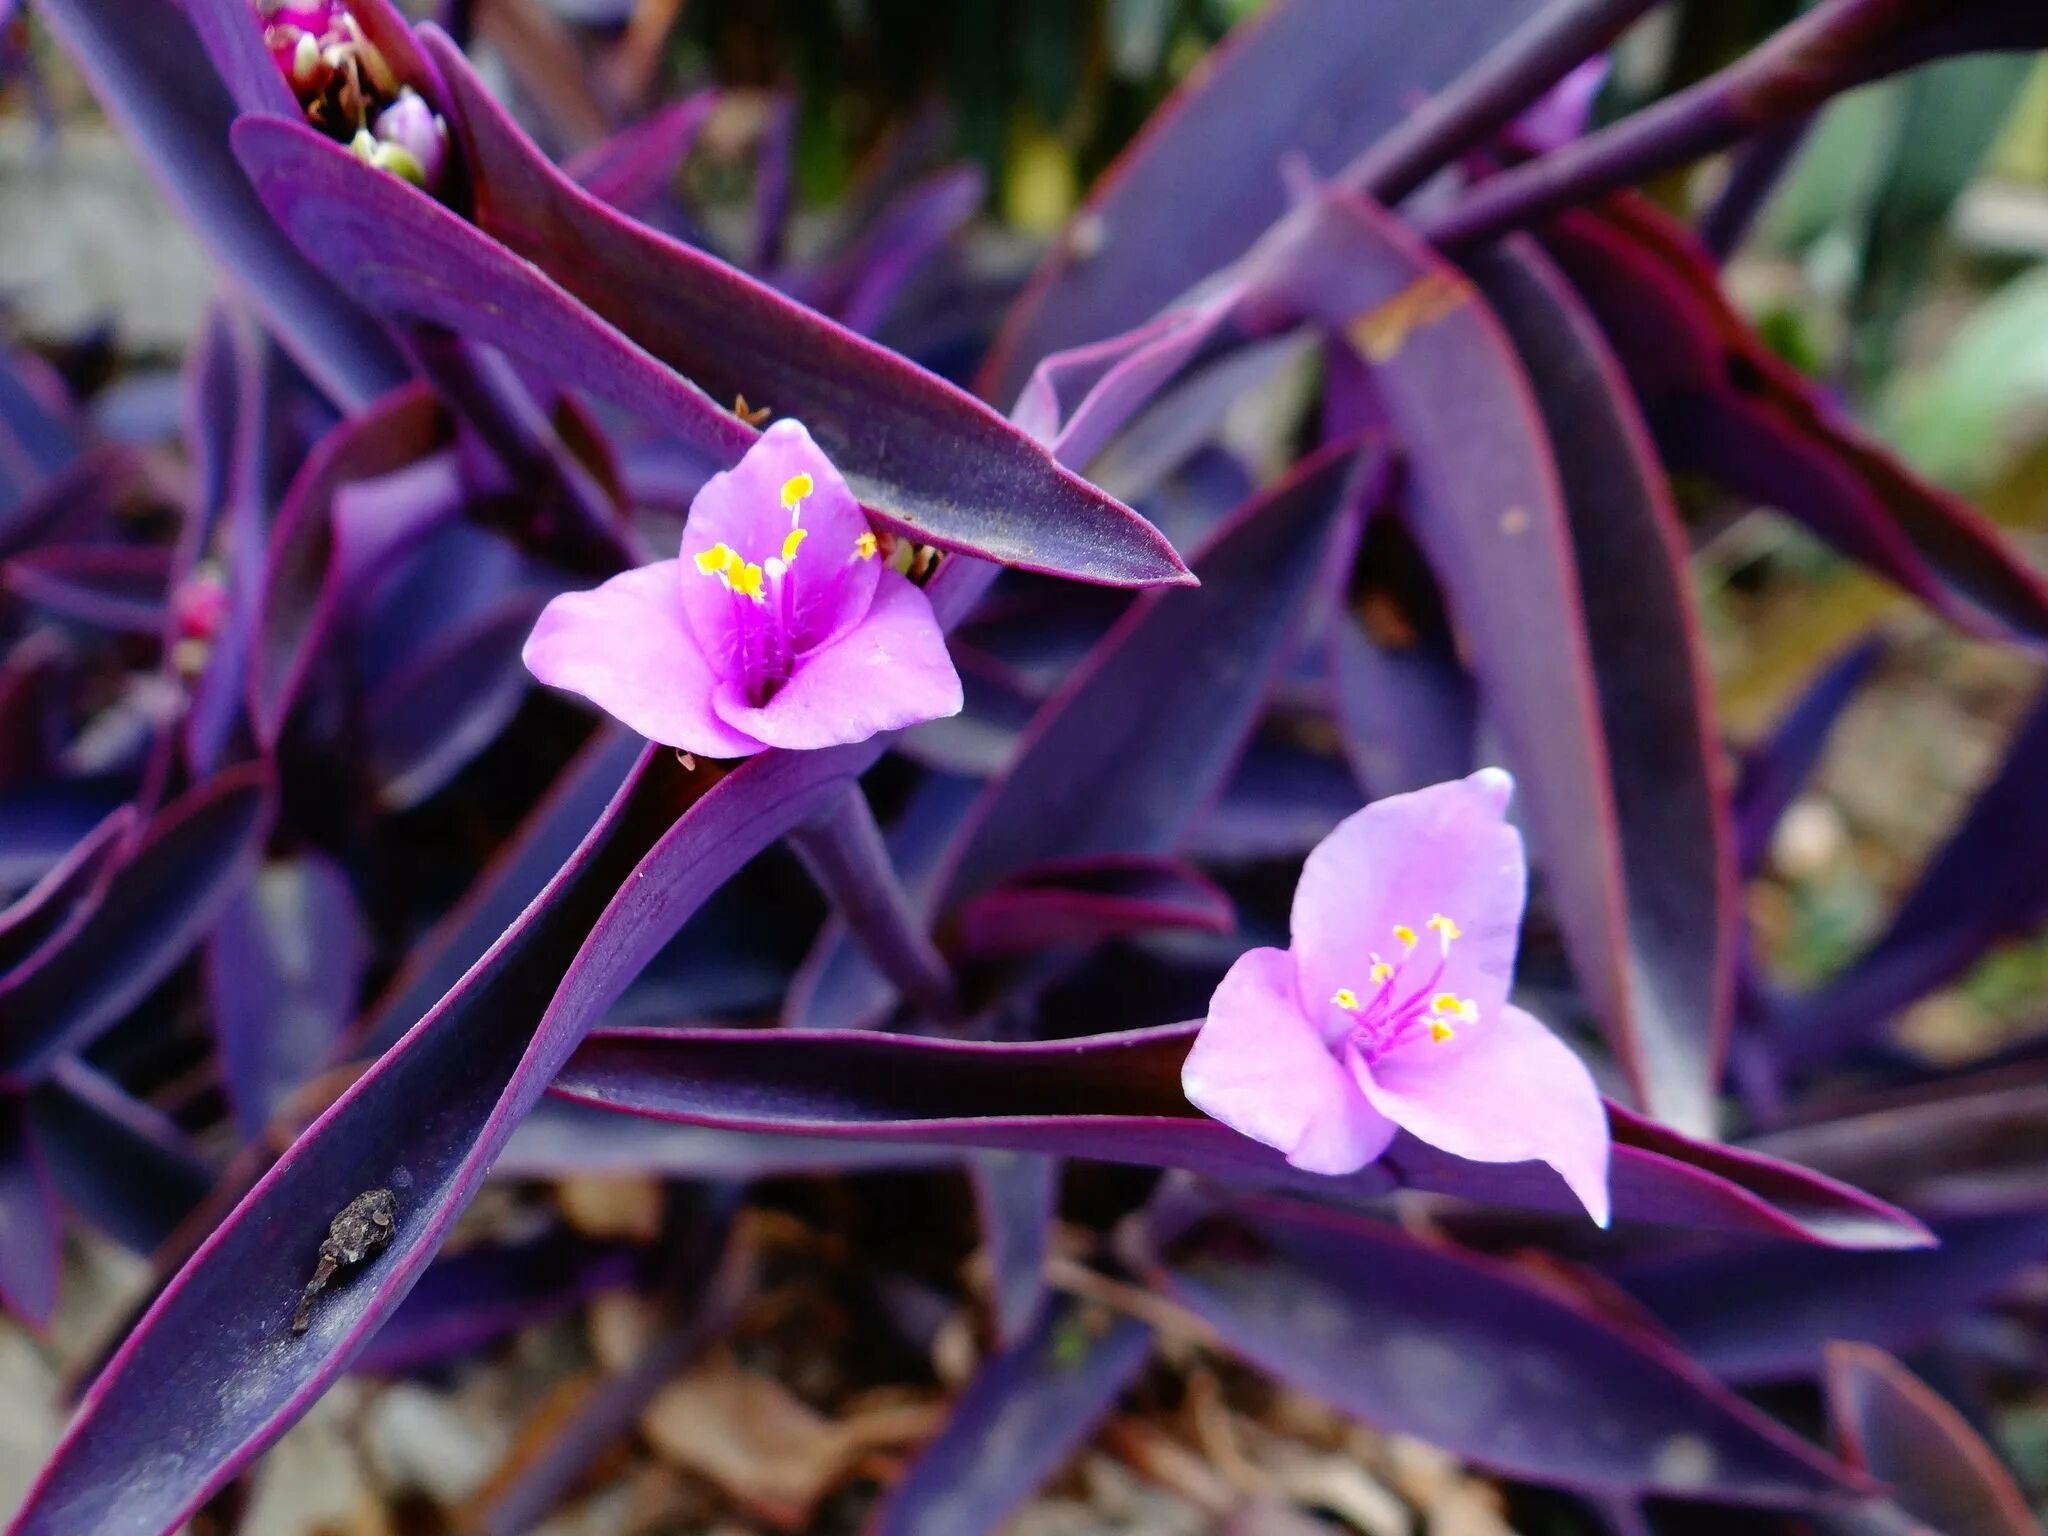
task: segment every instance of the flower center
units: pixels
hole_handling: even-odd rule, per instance
[[[1441,1044],[1455,1038],[1455,1026],[1476,1024],[1479,1016],[1475,1002],[1439,988],[1450,946],[1462,933],[1455,919],[1435,913],[1424,926],[1438,936],[1434,962],[1425,977],[1413,958],[1420,944],[1416,930],[1407,924],[1397,924],[1392,931],[1398,948],[1392,961],[1375,952],[1369,954],[1368,984],[1362,991],[1349,986],[1340,987],[1330,1001],[1350,1018],[1340,1046],[1358,1050],[1371,1063],[1397,1044],[1425,1033],[1432,1043]]]
[[[696,569],[702,576],[719,581],[727,590],[732,605],[733,643],[730,654],[731,676],[755,708],[767,704],[792,675],[800,656],[797,618],[798,556],[810,534],[801,524],[803,503],[815,492],[814,478],[805,472],[789,477],[780,490],[781,505],[790,512],[790,524],[778,554],[756,564],[722,541],[695,556]],[[875,559],[875,536],[864,532],[855,542],[850,560]]]

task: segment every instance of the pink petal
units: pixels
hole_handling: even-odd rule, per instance
[[[1401,953],[1392,931],[1400,924],[1416,930],[1420,945],[1397,985],[1408,989],[1425,979],[1439,956],[1438,937],[1424,926],[1437,913],[1454,919],[1463,932],[1446,957],[1440,988],[1476,1002],[1483,1018],[1492,1016],[1504,1002],[1511,979],[1526,894],[1526,865],[1520,835],[1503,819],[1514,781],[1501,769],[1486,769],[1467,778],[1376,801],[1345,820],[1308,856],[1294,896],[1291,925],[1304,1007],[1327,1033],[1345,1022],[1328,1002],[1340,987],[1367,995],[1372,953],[1397,963]]]
[[[623,573],[592,591],[562,594],[546,605],[522,651],[528,669],[543,683],[576,692],[642,735],[682,750],[719,758],[747,756],[763,749],[763,743],[719,719],[711,703],[717,680],[684,623],[678,587],[678,561],[663,561]]]
[[[1282,1151],[1290,1163],[1309,1172],[1337,1175],[1353,1172],[1380,1156],[1394,1135],[1394,1125],[1369,1106],[1356,1083],[1332,1055],[1297,1003],[1294,961],[1286,950],[1259,947],[1242,954],[1221,982],[1181,1073],[1184,1092],[1196,1107],[1244,1135]]]
[[[1419,1038],[1394,1049],[1369,1069],[1359,1065],[1358,1082],[1374,1107],[1418,1138],[1458,1157],[1479,1162],[1544,1161],[1557,1171],[1601,1227],[1609,1220],[1609,1127],[1605,1109],[1589,1071],[1571,1049],[1535,1017],[1508,1004],[1440,1044]]]
[[[777,748],[813,749],[864,741],[875,734],[958,713],[963,703],[962,688],[930,604],[924,593],[899,573],[885,570],[871,610],[848,634],[800,660],[792,677],[765,706],[754,707],[733,684],[721,685],[714,697],[714,706],[725,723]]]
[[[733,597],[716,577],[703,574],[693,564],[696,556],[723,542],[756,565],[780,557],[793,524],[781,498],[785,484],[800,473],[811,476],[813,493],[802,502],[800,526],[808,532],[795,558],[794,630],[799,654],[840,636],[867,613],[883,562],[859,556],[857,541],[870,530],[864,513],[834,466],[798,421],[786,418],[772,425],[734,468],[711,478],[694,499],[681,541],[683,599],[690,626],[708,656],[721,657],[732,644]]]

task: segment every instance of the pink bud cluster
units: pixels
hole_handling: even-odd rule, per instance
[[[358,19],[341,0],[256,0],[268,51],[313,125],[349,145],[362,160],[432,191],[439,187],[448,157],[446,124],[414,90],[402,84],[386,58],[365,33]]]

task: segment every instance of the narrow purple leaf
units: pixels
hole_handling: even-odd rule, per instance
[[[29,1101],[33,1138],[50,1167],[52,1182],[68,1207],[137,1255],[154,1255],[213,1187],[214,1173],[182,1132],[158,1111],[132,1098],[115,1083],[74,1057],[58,1060],[49,1078],[32,1090]]]
[[[947,933],[963,954],[981,957],[1020,955],[1064,947],[1087,947],[1104,940],[1158,931],[1231,932],[1235,925],[1233,907],[1224,892],[1194,868],[1178,860],[1155,855],[1112,855],[1053,861],[1031,867],[963,904],[948,920]]]
[[[1772,838],[1784,814],[1804,788],[1821,757],[1833,726],[1885,653],[1883,638],[1872,636],[1852,646],[1830,661],[1814,678],[1774,726],[1767,737],[1748,752],[1732,798],[1739,871],[1746,878],[1763,868]]]
[[[95,826],[29,890],[0,911],[0,985],[10,984],[16,972],[28,965],[39,952],[63,942],[64,936],[84,922],[102,897],[107,883],[129,852],[139,815],[133,805],[120,806]]]
[[[987,1262],[997,1338],[1007,1347],[1021,1343],[1038,1319],[1045,1304],[1047,1289],[1046,1266],[1059,1199],[1063,1164],[1058,1158],[1004,1151],[982,1151],[969,1154],[967,1165],[975,1196]]]
[[[580,153],[564,166],[564,171],[591,195],[636,218],[670,186],[702,127],[720,101],[717,91],[705,90],[686,97]]]
[[[1818,1373],[1829,1341],[1856,1340],[1895,1350],[1925,1343],[1947,1322],[2001,1290],[2048,1250],[2048,1216],[2037,1207],[2031,1211],[1935,1222],[1937,1246],[1913,1252],[1849,1254],[1775,1243],[1641,1262],[1618,1271],[1616,1278],[1665,1326],[1693,1359],[1726,1379],[1745,1383],[1809,1378]]]
[[[1538,0],[1460,0],[1423,10],[1390,5],[1361,12],[1352,0],[1285,0],[1239,28],[1174,95],[1105,175],[1055,245],[1004,326],[981,379],[982,394],[1001,403],[1013,400],[1041,358],[1136,326],[1241,254],[1288,206],[1280,167],[1293,160],[1326,177],[1414,112],[1418,103],[1461,75],[1538,9]],[[1190,188],[1200,188],[1201,218],[1188,218]]]
[[[60,1252],[60,1228],[54,1193],[32,1136],[26,1101],[17,1093],[0,1093],[0,1303],[29,1325],[40,1330],[48,1322],[57,1300]]]
[[[1220,798],[1198,818],[1186,841],[1186,852],[1207,860],[1241,862],[1304,856],[1346,816],[1359,808],[1359,792],[1351,774],[1336,759],[1289,746],[1255,740]]]
[[[180,0],[192,28],[198,35],[230,96],[241,112],[258,113],[296,120],[304,113],[265,42],[263,21],[249,0]]]
[[[62,946],[42,950],[35,965],[0,987],[0,1071],[16,1082],[38,1078],[61,1055],[83,1047],[135,1006],[185,958],[250,874],[272,815],[272,787],[268,770],[259,764],[222,771],[158,812],[94,910],[68,933]]]
[[[1039,717],[1008,773],[989,788],[954,852],[944,887],[951,901],[974,894],[1045,859],[1105,854],[1169,852],[1206,804],[1215,797],[1238,759],[1313,595],[1326,588],[1349,545],[1346,514],[1361,506],[1386,463],[1376,446],[1335,444],[1304,461],[1288,478],[1238,511],[1195,558],[1202,586],[1194,592],[1148,594],[1138,600]]]
[[[1159,1277],[1171,1296],[1211,1324],[1226,1345],[1288,1382],[1386,1430],[1407,1434],[1523,1480],[1612,1494],[1658,1494],[1778,1507],[1824,1506],[1868,1492],[1866,1482],[1753,1409],[1654,1337],[1586,1311],[1506,1263],[1410,1239],[1393,1226],[1305,1205],[1247,1200],[1226,1215],[1160,1240]]]
[[[1677,223],[1639,198],[1621,197],[1546,225],[1543,239],[1597,317],[1642,403],[1665,460],[1674,472],[1699,474],[1805,522],[1816,533],[1967,631],[1999,637],[2048,635],[2048,588],[1993,527],[1965,503],[1917,478],[1768,349],[1722,295],[1712,262]]]
[[[102,529],[116,505],[144,480],[143,465],[134,450],[120,445],[98,445],[66,464],[12,505],[0,507],[0,559],[48,543],[90,537]]]
[[[53,370],[32,353],[20,347],[0,348],[0,477],[0,486],[12,494],[0,496],[0,515],[8,511],[12,499],[63,469],[82,451],[76,410]]]
[[[1129,1318],[1120,1319],[1100,1336],[1091,1330],[1072,1303],[1051,1308],[1028,1337],[984,1363],[955,1404],[946,1426],[912,1464],[873,1519],[873,1536],[982,1536],[995,1531],[1078,1446],[1143,1367],[1151,1351],[1152,1330]]]
[[[1523,360],[1549,435],[1562,485],[1610,767],[1626,906],[1635,1031],[1651,1106],[1691,1130],[1709,1126],[1730,1027],[1738,922],[1734,852],[1720,774],[1721,745],[1690,576],[1686,535],[1623,372],[1569,284],[1533,243],[1519,236],[1466,263]]]
[[[193,487],[191,497],[194,520],[204,529],[228,500],[240,433],[238,426],[244,400],[243,369],[251,360],[245,353],[242,332],[232,307],[216,302],[184,366],[182,380],[182,424],[185,447],[192,466]]]
[[[1900,1009],[1961,974],[1999,940],[2032,930],[2048,919],[2048,798],[2040,790],[2048,771],[2048,690],[2044,690],[2026,717],[1997,774],[1973,802],[1963,820],[1923,872],[1881,936],[1853,964],[1814,993],[1781,1003],[1772,1024],[1790,1061],[1809,1065],[1821,1063],[1872,1038]]]
[[[728,1131],[614,1113],[552,1096],[540,1102],[521,1122],[492,1170],[510,1177],[556,1178],[587,1174],[645,1174],[736,1183],[770,1178],[832,1176],[863,1172],[956,1166],[964,1154],[948,1148],[871,1142],[832,1142],[813,1137]]]
[[[986,195],[985,178],[976,166],[952,166],[905,190],[883,210],[832,275],[839,291],[831,299],[813,298],[807,300],[831,311],[844,326],[862,335],[875,336],[901,294],[931,259],[975,217]]]
[[[0,796],[0,892],[24,891],[69,857],[79,842],[119,807],[129,787],[98,779],[47,779],[8,786],[7,794]]]
[[[70,544],[22,553],[0,566],[0,585],[48,614],[120,633],[153,636],[164,630],[171,553],[161,546]]]
[[[1866,1345],[1847,1343],[1830,1346],[1825,1361],[1830,1420],[1842,1459],[1890,1486],[1892,1503],[1948,1536],[2040,1536],[2042,1529],[2009,1471],[1961,1413],[1889,1355]]]
[[[590,1023],[710,893],[746,861],[842,791],[882,750],[875,744],[829,751],[759,756],[711,785],[654,748],[550,886],[427,1018],[378,1060],[270,1169],[164,1290],[93,1386],[17,1519],[17,1536],[81,1529],[155,1531],[177,1525],[306,1410],[405,1296],[513,1131]],[[382,1186],[397,1197],[394,1237],[364,1274],[322,1296],[304,1335],[288,1327],[312,1258],[332,1216],[364,1189]],[[174,1401],[159,1389],[165,1378],[188,1384]]]
[[[1407,1186],[1537,1210],[1577,1210],[1563,1183],[1541,1164],[1468,1164],[1402,1136],[1381,1161],[1341,1180],[1294,1170],[1278,1153],[1194,1112],[1181,1091],[1179,1073],[1197,1025],[1185,1024],[1070,1040],[999,1044],[860,1032],[663,1029],[599,1030],[581,1047],[553,1087],[566,1100],[684,1124],[780,1134],[946,1147],[1009,1149],[1187,1170],[1242,1184],[1303,1190],[1334,1198],[1367,1199]],[[1617,1219],[1763,1234],[1856,1248],[1914,1246],[1928,1239],[1913,1217],[1826,1178],[1764,1156],[1696,1142],[1609,1105],[1615,1144],[1611,1181]]]
[[[497,738],[527,696],[530,678],[521,659],[521,648],[545,599],[543,594],[518,590],[419,649],[368,698],[364,714],[370,771],[382,805],[391,810],[407,810],[432,796]]]
[[[561,1315],[603,1291],[617,1289],[631,1281],[635,1255],[631,1249],[552,1232],[522,1243],[469,1249],[432,1263],[353,1363],[356,1374],[394,1374],[471,1352],[505,1335]]]
[[[184,10],[172,0],[46,0],[37,11],[87,78],[103,108],[119,123],[159,183],[209,250],[311,376],[342,405],[359,406],[401,383],[407,372],[387,334],[295,249],[257,199],[229,149],[229,128],[237,109]]]
[[[1326,640],[1333,713],[1346,759],[1368,799],[1406,792],[1465,776],[1477,766],[1477,700],[1471,679],[1445,637],[1417,635],[1413,644],[1398,646],[1377,642],[1347,613],[1334,614]]]
[[[222,1069],[237,1124],[245,1140],[258,1138],[290,1094],[324,1068],[354,1011],[370,951],[369,935],[346,875],[329,860],[310,852],[268,865],[227,903],[206,949],[207,973]]]
[[[864,502],[917,537],[1014,565],[1116,586],[1183,582],[1186,569],[1168,544],[1138,516],[1056,463],[1045,450],[973,397],[716,260],[619,215],[552,167],[489,95],[447,38],[429,27],[426,44],[449,80],[456,121],[474,178],[477,226],[723,405],[739,397],[803,421]],[[740,425],[740,448],[755,435]]]

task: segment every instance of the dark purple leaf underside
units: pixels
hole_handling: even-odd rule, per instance
[[[1870,1346],[1844,1343],[1829,1347],[1826,1364],[1829,1413],[1842,1459],[1890,1486],[1892,1502],[1946,1536],[2040,1536],[2041,1527],[1997,1454],[1956,1409],[1889,1355]]]
[[[990,787],[953,852],[942,907],[1046,860],[1110,854],[1169,853],[1204,806],[1215,798],[1240,755],[1312,596],[1330,582],[1349,543],[1344,515],[1360,506],[1386,461],[1375,447],[1354,442],[1324,449],[1231,518],[1196,557],[1200,589],[1141,597],[1040,714],[1007,774]]]
[[[1721,748],[1689,575],[1687,542],[1653,447],[1619,367],[1575,292],[1534,244],[1519,236],[1466,263],[1506,328],[1536,393],[1561,477],[1609,759],[1627,905],[1635,1031],[1653,1105],[1694,1131],[1710,1126],[1730,1020],[1737,922],[1735,868],[1720,768]]]
[[[1783,815],[1804,788],[1823,753],[1832,728],[1885,652],[1881,638],[1873,637],[1853,645],[1829,663],[1811,681],[1767,735],[1746,757],[1732,798],[1739,871],[1745,879],[1761,870],[1768,856],[1771,840]]]
[[[2023,722],[1996,777],[1976,798],[1961,824],[1928,865],[1882,935],[1855,963],[1815,993],[1781,1004],[1777,1024],[1785,1051],[1795,1062],[1818,1064],[1868,1040],[1906,1005],[1961,974],[1999,940],[2028,932],[2048,919],[2048,735],[2048,690],[2044,690]]]
[[[39,1329],[48,1322],[57,1296],[60,1250],[60,1229],[54,1194],[32,1135],[27,1104],[18,1093],[0,1094],[0,1303],[22,1320]]]
[[[1468,1164],[1403,1136],[1379,1163],[1342,1179],[1300,1173],[1273,1151],[1195,1113],[1180,1089],[1179,1074],[1195,1024],[1072,1040],[998,1045],[875,1033],[732,1030],[603,1030],[589,1038],[555,1083],[556,1094],[574,1101],[686,1124],[745,1131],[956,1148],[997,1148],[1190,1170],[1237,1183],[1306,1190],[1341,1198],[1373,1198],[1404,1185],[1535,1210],[1575,1209],[1561,1181],[1539,1164]],[[1764,1234],[1862,1248],[1912,1246],[1927,1239],[1913,1218],[1842,1185],[1769,1158],[1699,1143],[1610,1107],[1615,1143],[1611,1182],[1618,1219]]]
[[[388,336],[293,246],[255,197],[228,147],[229,128],[237,109],[187,17],[173,0],[44,0],[37,10],[90,82],[101,105],[125,129],[130,141],[193,229],[311,376],[344,405],[361,405],[401,383],[407,372]]]
[[[427,30],[427,46],[449,81],[457,128],[468,152],[479,227],[723,405],[738,398],[802,419],[866,503],[919,538],[1007,563],[1119,586],[1177,581],[1185,570],[1169,545],[1143,519],[1062,467],[1040,446],[973,397],[690,246],[623,217],[552,167],[496,103],[446,36]],[[741,425],[742,447],[754,433]]]
[[[1544,240],[1593,310],[1630,377],[1666,460],[1675,471],[1701,474],[1805,522],[1817,533],[1965,629],[1994,636],[2039,637],[2048,633],[2048,589],[1983,518],[1962,501],[1914,477],[1899,461],[1841,417],[1814,387],[1776,357],[1727,304],[1711,264],[1682,228],[1638,198],[1618,197],[1594,211],[1572,212],[1545,229]]]
[[[159,1531],[175,1526],[309,1407],[405,1296],[526,1110],[534,1103],[584,1030],[696,907],[746,860],[837,796],[880,752],[872,746],[751,759],[718,783],[683,769],[672,753],[651,748],[599,823],[538,899],[428,1017],[392,1048],[296,1141],[181,1269],[93,1386],[18,1518],[16,1536],[77,1531]],[[349,1285],[324,1294],[304,1335],[288,1330],[294,1305],[328,1221],[359,1192],[383,1185],[397,1198],[395,1235],[384,1253]],[[160,1390],[165,1379],[186,1384],[175,1396]]]
[[[1288,0],[1243,26],[1195,72],[1111,168],[1061,236],[1007,322],[981,378],[982,394],[1001,405],[1012,401],[1040,359],[1138,325],[1243,253],[1287,208],[1286,167],[1330,175],[1413,112],[1417,102],[1461,74],[1537,9],[1536,0],[1457,0],[1423,9],[1395,6],[1359,7],[1354,0]],[[1202,215],[1188,217],[1194,188]]]
[[[90,915],[69,930],[62,945],[44,949],[33,966],[0,989],[0,1070],[15,1081],[36,1079],[58,1056],[83,1047],[140,1002],[196,946],[227,902],[248,878],[272,815],[271,780],[265,767],[249,765],[223,771],[159,812]]]
[[[1419,1243],[1392,1227],[1345,1214],[1274,1202],[1247,1202],[1236,1221],[1201,1223],[1164,1246],[1160,1274],[1169,1294],[1210,1323],[1226,1344],[1278,1376],[1382,1427],[1411,1435],[1522,1479],[1612,1494],[1655,1493],[1786,1507],[1832,1502],[1861,1490],[1857,1477],[1757,1412],[1654,1338],[1584,1312],[1500,1262]]]
[[[873,1536],[984,1536],[996,1530],[1089,1433],[1141,1369],[1150,1353],[1152,1330],[1129,1318],[1119,1319],[1103,1335],[1095,1333],[1071,1303],[1050,1308],[1030,1335],[984,1363],[956,1403],[945,1428],[920,1454],[874,1517]]]

